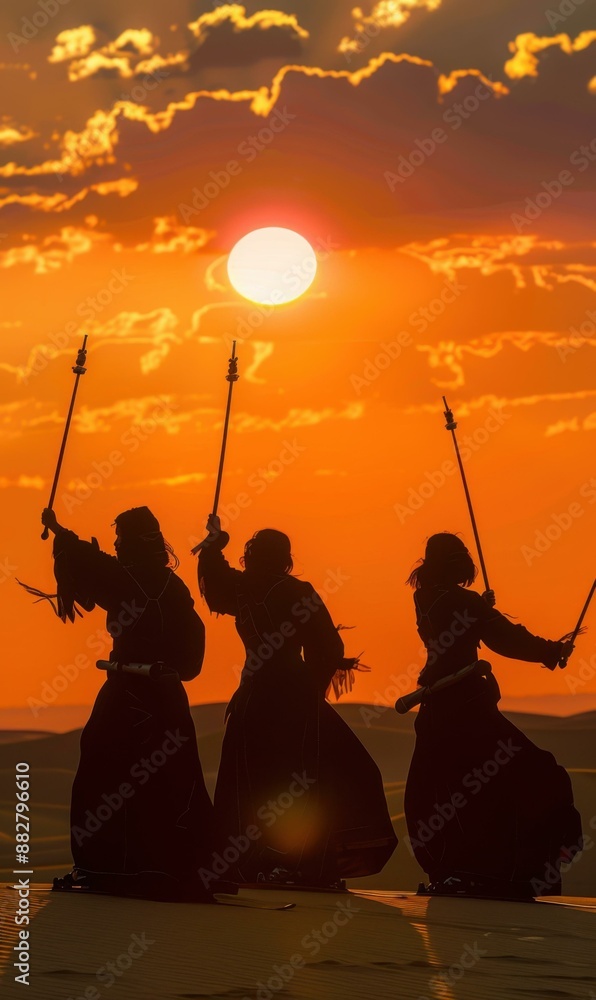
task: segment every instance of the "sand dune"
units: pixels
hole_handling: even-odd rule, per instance
[[[130,1000],[167,1000],[171,998],[210,998],[270,1000],[278,996],[295,1000],[397,998],[408,1000],[524,1000],[550,997],[588,998],[596,991],[596,962],[593,948],[596,908],[578,901],[572,906],[457,900],[422,899],[400,893],[359,893],[348,896],[299,892],[291,895],[297,907],[289,912],[266,912],[197,905],[151,903],[97,896],[84,899],[32,893],[31,951],[34,971],[26,995],[36,1000],[115,997]],[[1,898],[4,940],[0,953],[0,972],[4,972],[3,996],[22,996],[25,988],[13,982],[10,954],[14,935],[11,917],[15,894],[4,888]],[[286,900],[288,892],[251,892],[247,897]]]
[[[22,706],[0,707],[0,731],[7,730],[37,731],[57,733],[62,733],[83,727],[89,713],[89,705],[70,705],[48,704],[43,708],[35,707],[35,715],[31,708]],[[527,714],[557,717],[572,717],[580,713],[596,712],[596,693],[575,692],[572,697],[570,694],[530,695],[514,697],[503,695],[500,708],[508,713]],[[213,708],[219,713],[220,706],[216,704],[200,705],[202,710]],[[349,707],[349,703],[342,699],[344,707]]]
[[[352,704],[338,707],[380,765],[394,826],[402,842],[382,874],[353,884],[351,896],[273,890],[243,893],[254,898],[295,901],[297,907],[288,913],[183,904],[162,904],[95,896],[81,899],[39,892],[31,893],[31,983],[25,994],[35,1000],[104,1000],[105,996],[133,1000],[217,998],[224,1000],[293,1000],[395,998],[410,1000],[517,1000],[548,997],[587,998],[596,996],[595,924],[596,852],[589,847],[565,876],[565,891],[575,896],[567,906],[466,900],[421,899],[403,890],[414,889],[422,875],[406,847],[403,811],[404,786],[413,744],[413,718]],[[79,730],[30,738],[31,733],[4,733],[0,739],[0,862],[4,867],[4,882],[12,878],[13,777],[15,761],[27,760],[32,772],[33,879],[46,882],[69,866],[68,801],[81,738]],[[588,833],[596,799],[596,714],[588,713],[568,718],[528,715],[510,717],[540,745],[553,751],[571,771],[576,796]],[[216,776],[222,736],[223,705],[195,706],[193,712],[203,764],[211,790]],[[17,894],[5,888],[0,895],[0,917],[3,927],[0,963],[3,997],[23,996],[24,986],[14,983],[13,956]]]
[[[12,777],[16,760],[27,760],[33,777],[32,796],[33,863],[37,878],[44,881],[70,867],[68,805],[72,780],[77,765],[80,730],[70,732],[54,734],[33,740],[25,739],[5,733],[0,741],[0,784],[4,790],[0,797],[0,872],[6,880],[11,877],[13,813]],[[358,735],[381,768],[390,811],[401,844],[380,875],[353,882],[354,887],[369,889],[414,890],[423,876],[407,846],[403,806],[404,787],[413,746],[413,715],[401,717],[391,710],[380,710],[366,705],[346,704],[337,709]],[[570,770],[578,807],[583,816],[585,833],[596,837],[596,713],[585,713],[571,717],[563,717],[509,714],[510,718],[540,746],[552,751],[560,762]],[[207,785],[213,791],[218,766],[223,728],[224,705],[205,705],[192,708]],[[571,895],[596,896],[596,852],[590,839],[587,848],[565,875],[564,890]]]

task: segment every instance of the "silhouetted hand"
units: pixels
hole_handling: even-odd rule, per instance
[[[221,532],[221,521],[218,515],[214,514],[210,514],[206,525],[206,529],[210,535],[219,535]]]
[[[212,514],[208,518],[206,526],[207,534],[206,538],[191,550],[191,554],[196,555],[203,549],[211,546],[215,549],[223,550],[229,542],[229,534],[222,530],[219,516]]]
[[[575,647],[571,640],[566,641],[561,643],[561,655],[558,661],[558,665],[562,670],[567,666],[569,658],[571,655]]]
[[[208,532],[208,537],[205,541],[216,549],[223,550],[229,542],[230,538],[229,534],[221,528],[221,521],[218,515],[212,514],[208,518],[206,527]]]
[[[495,593],[491,588],[483,593],[483,598],[490,607],[495,607],[496,603],[496,598]]]
[[[41,518],[42,524],[51,531],[55,533],[61,529],[54,511],[48,508],[45,508],[42,513]]]

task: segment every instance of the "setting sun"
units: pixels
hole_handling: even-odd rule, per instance
[[[230,253],[227,268],[231,284],[240,295],[254,302],[273,306],[286,304],[303,295],[312,284],[317,270],[317,260],[315,252],[306,239],[292,230],[278,227],[269,227],[250,232],[237,242]]]

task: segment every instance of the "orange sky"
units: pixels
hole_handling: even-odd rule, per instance
[[[144,502],[158,515],[208,627],[208,651],[202,676],[188,687],[193,702],[226,700],[234,689],[242,651],[231,620],[211,619],[200,601],[190,549],[210,509],[219,448],[230,340],[239,339],[240,369],[222,502],[232,538],[228,556],[237,562],[245,540],[260,526],[280,527],[293,539],[296,571],[324,592],[336,622],[355,627],[344,635],[348,649],[373,667],[353,691],[356,700],[393,700],[394,685],[408,687],[423,661],[405,579],[433,530],[459,530],[472,544],[464,503],[442,414],[442,393],[457,412],[487,563],[500,608],[552,639],[572,628],[594,575],[596,384],[596,245],[594,238],[596,27],[580,7],[567,25],[547,24],[542,6],[487,5],[493,31],[476,32],[462,0],[369,4],[360,17],[335,0],[324,19],[317,4],[279,4],[279,9],[182,3],[129,7],[88,1],[63,10],[26,40],[22,9],[12,2],[2,14],[0,73],[7,99],[0,123],[0,201],[2,526],[0,588],[7,619],[1,706],[30,706],[37,725],[45,705],[91,704],[101,681],[89,643],[103,629],[100,611],[67,628],[29,600],[14,580],[52,587],[51,548],[39,540],[39,514],[47,499],[72,381],[71,367],[83,333],[89,333],[90,352],[56,508],[62,522],[111,549],[114,516]],[[274,311],[244,302],[227,284],[225,257],[239,235],[267,224],[292,227],[308,238],[319,254],[319,276],[304,299]],[[558,694],[571,714],[574,693],[596,695],[596,650],[593,626],[579,643],[566,676],[493,657],[505,696]]]

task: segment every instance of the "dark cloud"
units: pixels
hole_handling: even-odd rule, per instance
[[[201,27],[199,39],[199,48],[192,53],[189,64],[191,73],[212,66],[230,67],[247,65],[261,60],[274,58],[290,62],[303,56],[306,40],[291,23],[274,24],[264,27],[258,22],[249,27],[239,27],[239,18],[229,17],[217,23]]]
[[[77,203],[60,221],[81,220],[91,209],[110,225],[127,228],[156,215],[177,215],[182,221],[219,232],[222,249],[252,214],[267,224],[297,224],[315,231],[313,235],[335,234],[346,245],[383,245],[444,231],[469,231],[469,216],[490,232],[557,233],[556,221],[563,212],[577,221],[576,239],[589,222],[581,201],[594,187],[596,140],[592,100],[572,58],[556,52],[548,67],[558,62],[560,87],[577,98],[572,107],[559,102],[550,73],[512,83],[509,95],[499,97],[476,75],[463,76],[441,102],[436,69],[409,61],[387,61],[354,86],[355,79],[292,70],[283,78],[277,100],[270,110],[262,109],[263,96],[253,99],[265,114],[255,114],[248,99],[198,97],[192,107],[175,112],[169,126],[152,132],[143,121],[118,120],[119,140],[114,147],[115,164],[94,167],[79,177],[64,176],[58,187],[55,177],[5,179],[3,183],[17,190],[73,193],[92,182],[126,176],[139,180],[138,190],[124,198],[111,195]],[[539,197],[541,211],[516,224],[513,218]],[[13,222],[30,216],[31,209],[18,207],[7,210]],[[557,179],[563,170],[571,174],[572,181],[559,191]]]

